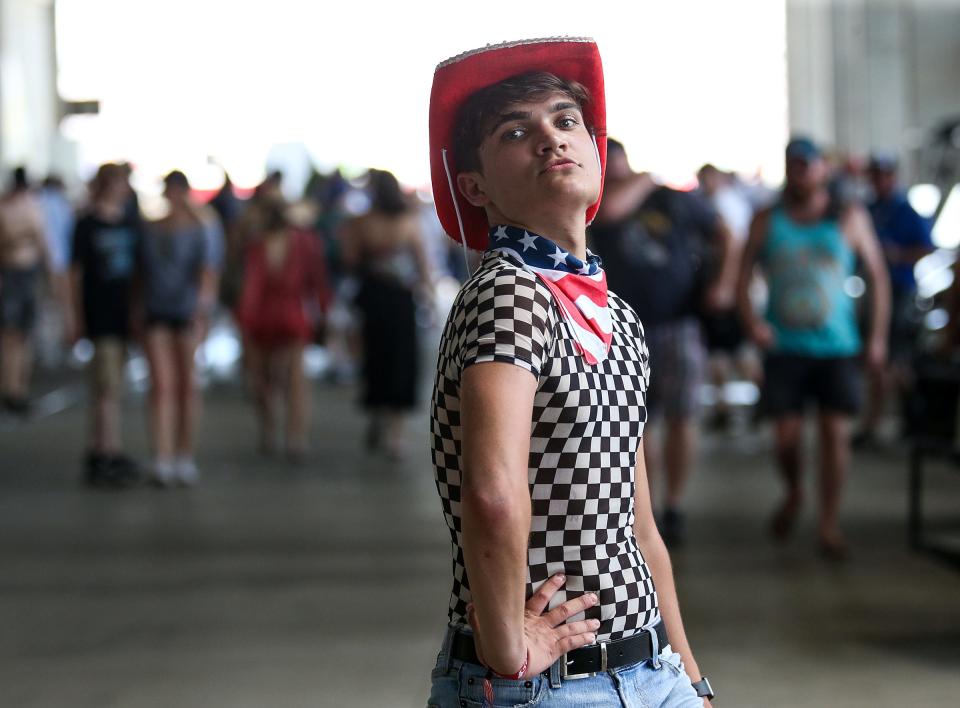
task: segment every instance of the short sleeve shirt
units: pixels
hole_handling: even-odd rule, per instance
[[[869,209],[878,238],[882,245],[888,244],[903,248],[933,248],[930,223],[915,211],[902,193],[897,193],[887,199],[876,201],[870,204]],[[888,265],[893,286],[912,290],[916,284],[913,265],[902,263]]]
[[[527,598],[553,574],[564,572],[568,580],[551,602],[551,607],[590,591],[598,595],[600,603],[586,611],[586,619],[600,619],[599,641],[629,637],[660,617],[653,579],[633,534],[636,455],[646,419],[645,397],[649,379],[648,356],[642,326],[635,312],[615,294],[609,293],[608,304],[614,330],[610,353],[604,361],[592,366],[577,351],[575,340],[545,284],[507,256],[490,252],[456,298],[442,335],[431,413],[431,437],[436,482],[452,541],[453,582],[448,615],[453,624],[465,624],[467,603],[471,602],[470,583],[465,570],[461,532],[461,473],[460,380],[465,367],[484,362],[503,362],[522,367],[538,380],[531,420],[528,479],[531,502],[531,526],[528,548]]]
[[[591,249],[603,257],[609,285],[624,297],[638,313],[648,328],[696,315],[704,285],[710,278],[715,243],[718,239],[718,214],[707,201],[692,193],[660,187],[652,192],[632,216],[620,222],[591,225]]]
[[[194,314],[198,300],[201,272],[206,265],[209,254],[206,225],[200,224],[176,231],[169,231],[160,224],[153,224],[145,231],[139,254],[143,286],[144,306],[148,317],[167,317],[179,319],[190,319]]]
[[[130,315],[131,284],[135,269],[137,248],[141,237],[141,230],[138,221],[123,220],[116,222],[105,221],[91,212],[81,217],[75,226],[72,259],[73,264],[81,270],[84,313],[87,333],[91,338],[106,336],[127,337]]]

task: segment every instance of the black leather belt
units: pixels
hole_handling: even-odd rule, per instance
[[[607,670],[632,665],[650,659],[653,655],[653,647],[649,632],[642,631],[628,638],[586,646],[569,652],[560,658],[561,678],[572,679],[588,677]],[[481,664],[477,656],[472,633],[458,632],[454,637],[451,647],[451,658],[473,664]],[[668,643],[664,622],[662,620],[653,628],[658,638],[658,644],[661,649]]]

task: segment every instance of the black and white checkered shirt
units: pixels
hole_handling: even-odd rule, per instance
[[[514,364],[531,372],[538,380],[532,417],[528,474],[532,513],[528,552],[527,597],[553,574],[564,572],[568,581],[551,601],[551,607],[587,592],[595,592],[601,601],[585,615],[600,620],[599,642],[631,636],[660,616],[654,583],[634,536],[634,465],[646,417],[645,398],[649,379],[648,354],[641,325],[635,312],[611,291],[608,302],[614,330],[611,350],[607,359],[592,367],[577,352],[573,336],[553,301],[549,289],[535,276],[502,254],[487,253],[475,275],[464,285],[456,299],[442,335],[431,416],[433,454],[437,486],[452,539],[453,583],[449,609],[451,623],[466,623],[466,604],[472,600],[461,545],[461,472],[460,381],[463,370],[474,363],[499,361]]]

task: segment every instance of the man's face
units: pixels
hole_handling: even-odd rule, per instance
[[[878,169],[869,169],[869,178],[877,198],[882,199],[889,197],[895,190],[897,181],[896,176],[896,172],[892,170]]]
[[[478,151],[482,171],[461,173],[457,178],[461,191],[473,205],[485,207],[492,222],[522,224],[536,222],[538,214],[555,209],[584,211],[599,198],[601,178],[595,145],[578,106],[571,98],[560,92],[533,101],[513,104],[504,109],[481,144]]]
[[[699,184],[704,193],[712,196],[721,188],[721,176],[716,170],[704,169],[698,175]]]
[[[175,202],[184,202],[189,191],[181,186],[176,184],[166,183],[163,195],[169,200]]]
[[[786,183],[788,188],[797,193],[802,194],[811,193],[821,186],[826,176],[826,165],[821,157],[787,157],[786,162]]]

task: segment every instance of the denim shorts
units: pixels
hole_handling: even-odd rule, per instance
[[[544,708],[702,708],[703,700],[697,696],[683,667],[680,656],[668,645],[662,648],[657,660],[651,659],[584,678],[561,679],[559,661],[542,674],[515,681],[493,678],[494,708],[538,706]],[[485,667],[449,658],[449,650],[453,636],[460,628],[450,626],[432,674],[431,694],[426,708],[482,708],[484,704],[483,680],[487,673]]]

